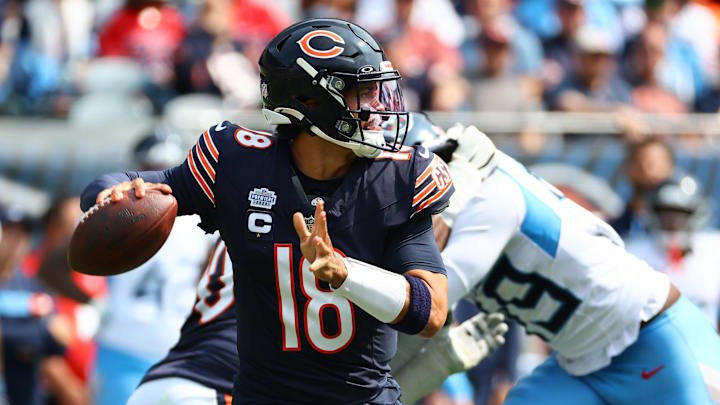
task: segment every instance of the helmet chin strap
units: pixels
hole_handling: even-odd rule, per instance
[[[360,138],[364,135],[364,139],[361,140],[367,144],[356,144],[356,146],[353,150],[354,153],[360,157],[373,158],[377,157],[382,152],[381,148],[385,146],[384,131],[380,130],[363,130],[361,135],[359,128],[353,137],[353,139]]]
[[[330,142],[351,150],[359,157],[366,158],[375,158],[383,151],[378,147],[383,147],[385,143],[384,140],[384,132],[381,130],[363,130],[362,134],[358,128],[351,139],[352,139],[364,142],[371,145],[367,145],[359,143],[342,141],[329,136],[317,127],[313,125],[310,129],[312,133]],[[366,139],[361,139],[364,133]]]
[[[365,145],[361,143],[342,141],[334,138],[328,135],[315,125],[311,125],[309,129],[313,134],[318,136],[327,141],[351,150],[359,157],[368,158],[375,158],[383,151],[375,146],[383,147],[385,143],[384,138],[384,132],[381,130],[364,130],[362,131],[358,128],[351,139],[366,143],[371,145]],[[295,117],[298,121],[302,121],[304,116],[301,112],[294,109],[282,107],[279,107],[274,110],[263,109],[263,113],[268,123],[273,125],[290,124],[291,122],[287,115]]]

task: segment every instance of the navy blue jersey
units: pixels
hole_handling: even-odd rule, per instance
[[[219,230],[233,263],[237,322],[237,346],[240,362],[235,382],[234,401],[239,404],[319,404],[392,403],[399,397],[399,389],[389,373],[388,361],[395,354],[396,332],[345,299],[329,292],[327,284],[316,280],[299,249],[299,241],[292,224],[292,213],[301,212],[310,219],[315,209],[293,186],[290,145],[268,134],[249,130],[224,122],[205,132],[182,165],[165,173],[165,182],[170,185],[177,200],[179,214],[200,213],[205,231]],[[400,273],[416,268],[445,272],[436,247],[428,262],[419,266],[417,258],[400,258],[388,253],[388,241],[403,240],[403,225],[416,216],[427,216],[445,207],[453,190],[447,168],[441,160],[424,149],[406,148],[397,153],[384,153],[375,159],[357,159],[334,193],[325,199],[330,238],[339,253]]]
[[[195,381],[213,389],[222,394],[232,394],[233,378],[237,371],[238,355],[236,347],[237,326],[234,308],[233,279],[233,268],[223,241],[219,240],[211,255],[210,260],[198,284],[197,295],[193,310],[183,325],[180,337],[176,345],[169,351],[168,355],[148,370],[142,382],[168,377],[180,377]]]

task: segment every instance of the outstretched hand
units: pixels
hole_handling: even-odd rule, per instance
[[[312,231],[307,228],[303,214],[297,211],[293,216],[293,224],[300,241],[300,246],[303,256],[311,262],[310,271],[319,279],[327,282],[331,284],[333,288],[339,288],[342,284],[347,276],[347,270],[344,263],[335,252],[327,228],[327,215],[324,209],[324,202],[320,201],[316,207],[314,217],[315,222]]]
[[[506,342],[504,336],[507,332],[509,327],[505,322],[504,315],[496,312],[488,314],[482,311],[459,325],[451,328],[449,334],[451,342],[455,355],[455,368],[453,372],[463,371],[473,367]]]
[[[127,181],[117,184],[98,193],[96,199],[96,203],[100,204],[104,200],[110,196],[112,202],[118,202],[124,197],[123,193],[134,189],[136,198],[144,198],[147,190],[159,190],[165,194],[171,194],[172,190],[169,185],[161,183],[145,183],[143,179],[139,177],[131,181]]]

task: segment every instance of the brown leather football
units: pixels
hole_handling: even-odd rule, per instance
[[[177,213],[177,202],[173,196],[156,190],[148,190],[144,198],[136,198],[134,191],[125,194],[124,198],[117,202],[113,202],[108,198],[92,207],[84,214],[74,232],[68,251],[68,264],[74,270],[85,274],[105,276],[119,274],[136,268],[152,257],[163,245],[170,233]]]

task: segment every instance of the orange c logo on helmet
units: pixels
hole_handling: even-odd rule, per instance
[[[316,30],[307,33],[299,40],[297,42],[303,52],[312,57],[326,59],[333,58],[339,55],[344,51],[344,47],[336,45],[330,49],[324,50],[317,49],[310,45],[310,41],[314,38],[319,37],[326,37],[331,39],[337,44],[345,44],[344,39],[339,35],[331,31],[325,30]]]

